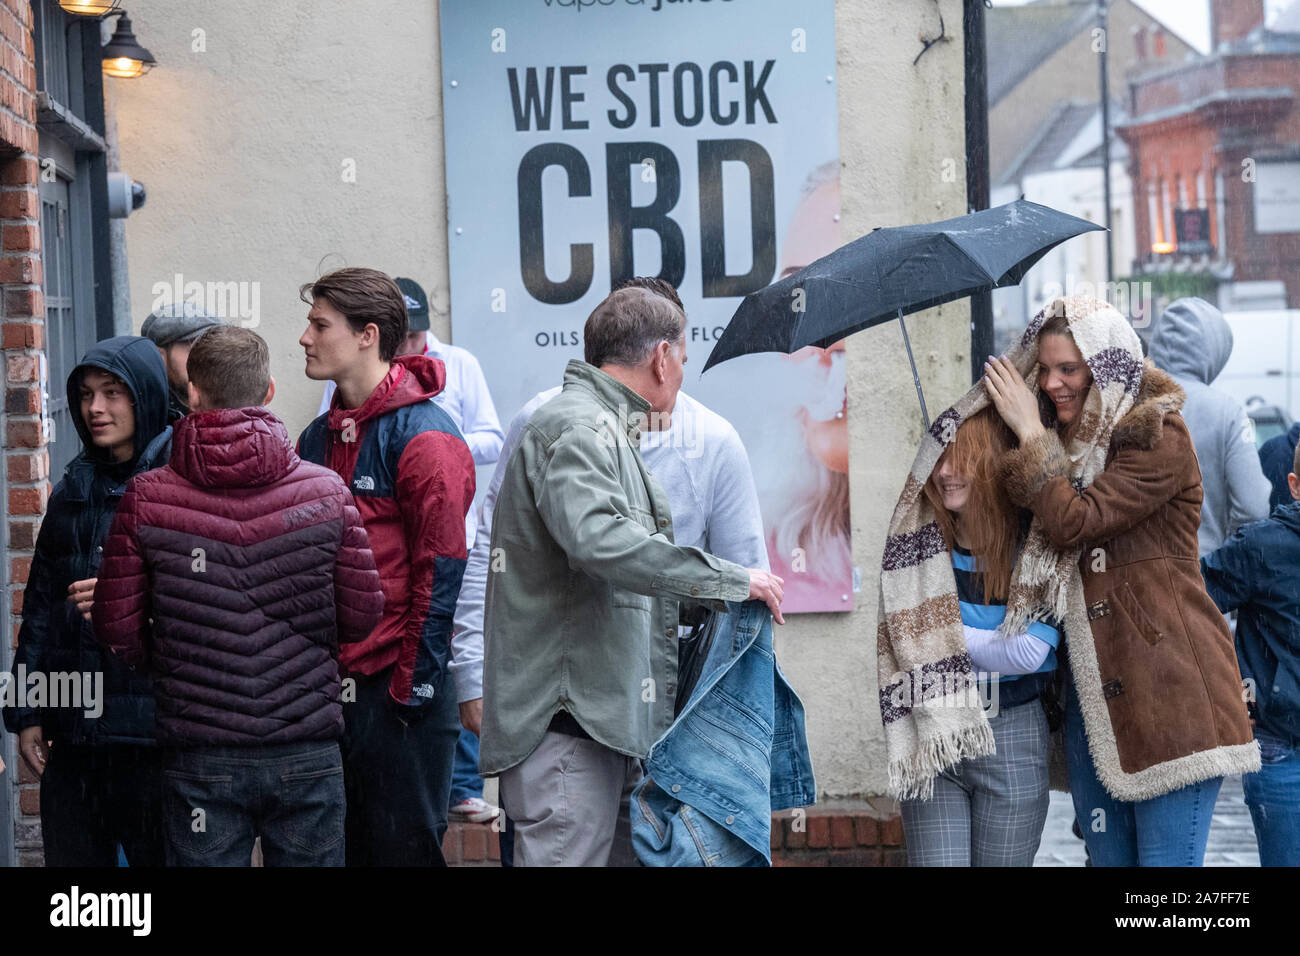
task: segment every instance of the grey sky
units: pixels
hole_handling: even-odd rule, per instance
[[[1202,52],[1207,52],[1209,45],[1209,0],[1132,0],[1138,5],[1156,17]],[[1293,0],[1265,0],[1270,21]],[[993,0],[996,6],[1021,5],[1029,0]]]

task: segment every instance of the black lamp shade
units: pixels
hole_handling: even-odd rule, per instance
[[[119,17],[114,34],[102,48],[103,71],[110,76],[128,78],[140,76],[154,66],[156,62],[149,51],[140,45],[131,29],[130,18],[124,14]]]

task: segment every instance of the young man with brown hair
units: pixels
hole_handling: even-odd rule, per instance
[[[346,673],[356,678],[356,698],[345,710],[344,764],[348,799],[348,865],[444,866],[440,845],[446,829],[453,756],[459,729],[457,697],[448,664],[452,619],[466,560],[465,518],[474,497],[475,477],[472,453],[448,413],[430,400],[446,385],[443,362],[426,355],[397,355],[408,326],[403,295],[390,277],[372,268],[339,269],[303,286],[300,296],[309,304],[308,327],[299,341],[306,353],[306,375],[315,380],[333,379],[337,387],[331,409],[308,426],[299,440],[299,454],[334,470],[349,483],[372,542],[386,598],[383,620],[367,639],[344,650],[340,661]]]
[[[259,836],[266,865],[343,865],[345,804],[339,740],[343,727],[338,643],[361,641],[379,620],[384,598],[361,518],[344,483],[331,470],[299,459],[280,420],[263,406],[275,395],[266,343],[251,330],[222,325],[201,335],[187,357],[190,414],[176,423],[170,464],[129,483],[109,537],[93,600],[96,637],[133,667],[147,666],[155,680],[158,739],[164,747],[163,829],[169,865],[249,865],[254,838]]]

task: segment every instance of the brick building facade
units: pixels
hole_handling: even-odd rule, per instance
[[[4,579],[7,609],[6,648],[0,659],[7,671],[22,612],[23,587],[30,569],[37,530],[49,496],[49,459],[43,415],[42,369],[47,368],[42,281],[38,146],[39,138],[36,122],[36,80],[33,12],[29,0],[0,0],[0,307],[2,311],[0,346],[4,351],[5,393],[3,437],[8,514],[4,535]],[[15,802],[0,799],[0,806],[10,806],[14,815],[16,863],[39,863],[38,796],[35,777],[14,759],[0,785]],[[8,758],[16,756],[11,738],[6,749]],[[9,844],[6,833],[0,845]]]
[[[1300,196],[1300,34],[1266,31],[1262,0],[1215,0],[1211,55],[1136,77],[1129,86],[1128,121],[1117,130],[1130,150],[1130,175],[1133,183],[1138,257],[1133,270],[1140,273],[1172,268],[1208,273],[1222,283],[1284,283],[1286,307],[1300,308],[1300,204],[1287,211],[1291,195]],[[1179,210],[1205,210],[1211,251],[1181,248],[1174,220]]]
[[[4,470],[0,477],[8,509],[3,531],[4,562],[0,566],[0,615],[8,622],[0,650],[0,671],[9,672],[22,613],[24,588],[33,560],[36,538],[54,480],[80,449],[64,387],[68,372],[91,343],[114,333],[104,96],[100,20],[65,13],[55,0],[0,0],[0,346],[4,353],[5,397],[3,415]],[[0,784],[0,865],[42,863],[38,782],[17,757],[16,738],[6,733],[0,740],[0,752],[7,766]]]

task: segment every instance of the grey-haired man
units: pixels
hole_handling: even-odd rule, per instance
[[[207,313],[192,301],[163,306],[152,313],[143,321],[140,335],[151,340],[159,350],[166,366],[169,388],[169,420],[173,422],[189,414],[187,361],[192,344],[208,329],[225,323]]]

